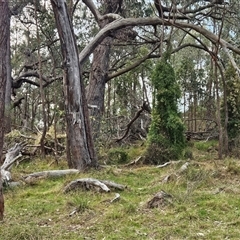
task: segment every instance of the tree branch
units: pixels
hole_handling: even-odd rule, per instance
[[[151,111],[147,103],[148,102],[143,102],[143,104],[140,109],[135,115],[133,119],[127,124],[127,129],[124,135],[115,141],[118,142],[119,142],[124,139],[127,135],[129,131],[131,126],[138,118],[144,110],[145,110],[150,113]]]
[[[97,22],[99,23],[102,16],[98,10],[95,6],[95,5],[92,0],[82,0],[83,3],[87,6],[94,16]]]
[[[79,60],[81,64],[85,62],[89,55],[91,54],[98,44],[113,31],[129,26],[141,26],[156,25],[173,26],[177,28],[189,28],[199,33],[205,37],[210,41],[215,44],[216,44],[218,41],[221,46],[231,50],[236,53],[240,55],[240,49],[227,42],[223,39],[216,35],[208,30],[196,25],[190,23],[171,21],[173,20],[166,21],[157,17],[153,17],[149,18],[131,18],[123,19],[125,18],[120,18],[112,22],[98,32],[97,34],[89,44],[83,49],[79,55]]]
[[[121,16],[115,13],[110,13],[103,15],[101,15],[101,14],[95,6],[95,5],[92,0],[83,0],[83,3],[87,6],[94,16],[99,25],[100,25],[100,22],[106,19],[110,19],[115,20],[121,18]]]
[[[121,69],[117,72],[110,74],[109,73],[106,79],[106,83],[107,82],[112,79],[121,75],[137,67],[146,60],[149,59],[149,58],[154,51],[158,48],[159,48],[159,44],[158,43],[157,47],[156,47],[150,52],[130,65],[123,69]]]

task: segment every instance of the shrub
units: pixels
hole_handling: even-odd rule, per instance
[[[178,159],[182,157],[183,151],[186,145],[184,133],[184,125],[181,119],[180,114],[178,110],[178,100],[181,96],[180,88],[176,81],[175,76],[174,70],[166,58],[164,58],[158,62],[154,71],[152,75],[152,82],[154,89],[154,94],[152,116],[152,121],[149,132],[148,139],[148,144],[145,158],[147,163],[152,163],[157,164],[166,162],[166,161]]]
[[[127,153],[124,149],[120,148],[115,148],[110,150],[109,149],[108,156],[108,162],[114,164],[114,163],[119,164],[123,164],[128,162],[129,157]]]

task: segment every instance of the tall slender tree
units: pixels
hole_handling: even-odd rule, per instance
[[[5,99],[6,85],[7,79],[7,71],[8,65],[7,67],[8,56],[7,58],[8,52],[7,47],[9,43],[10,35],[10,17],[9,12],[8,1],[4,0],[0,0],[0,33],[1,31],[0,38],[0,123],[1,121],[0,128],[0,160],[2,156],[2,155],[4,136],[4,121]],[[4,202],[2,186],[1,177],[1,172],[0,175],[0,220],[4,219],[3,218],[4,208]]]
[[[64,78],[65,107],[66,111],[67,131],[67,136],[69,147],[68,161],[69,167],[73,167],[82,170],[86,169],[88,167],[97,167],[97,160],[94,148],[92,137],[85,93],[85,89],[83,83],[80,71],[80,66],[77,47],[75,38],[66,3],[64,0],[59,0],[58,2],[51,0],[59,35],[61,42],[61,47],[63,56]]]

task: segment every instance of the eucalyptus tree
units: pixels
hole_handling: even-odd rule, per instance
[[[59,88],[56,83],[57,82],[60,87],[61,74],[60,76],[60,55],[58,39],[55,36],[55,27],[53,23],[53,14],[43,6],[41,9],[37,8],[35,12],[34,4],[33,7],[24,8],[23,11],[13,18],[13,22],[16,25],[12,27],[12,59],[13,69],[12,73],[13,81],[12,86],[15,97],[14,107],[15,106],[19,108],[14,110],[23,114],[18,114],[22,119],[19,120],[25,123],[25,127],[33,129],[41,119],[43,114],[37,106],[42,105],[42,100],[39,98],[40,94],[41,82],[46,94],[46,107],[49,107],[51,102],[53,105],[53,97],[58,97],[61,101],[61,92],[55,90]],[[47,114],[47,129],[51,124],[51,117]],[[55,93],[53,96],[48,94],[54,89]],[[15,33],[17,37],[22,34],[22,38],[15,38]],[[55,108],[58,109],[58,104],[55,103]],[[45,111],[49,114],[49,108]],[[38,31],[38,37],[35,35]],[[17,101],[22,99],[24,101]],[[41,65],[41,71],[39,65]]]
[[[110,51],[113,40],[113,37],[107,36],[95,49],[93,52],[93,57],[90,74],[88,86],[87,91],[87,101],[92,107],[90,111],[91,115],[91,123],[93,134],[94,141],[96,140],[100,132],[101,117],[103,112],[104,106],[104,102],[105,88],[106,78],[109,68]],[[110,0],[112,1],[102,1],[101,7],[102,11],[102,14],[116,13],[117,14],[121,13],[122,9],[121,2],[123,1]],[[93,13],[98,24],[100,29],[106,26],[111,20],[107,19],[100,21],[99,15],[100,13],[90,1],[82,1],[86,4],[90,4],[88,6]]]
[[[162,28],[161,36],[158,37],[158,42],[162,43],[166,41],[166,37],[169,33],[167,26],[170,26],[175,29],[179,29],[187,34],[185,36],[191,36],[196,42],[192,44],[181,44],[182,42],[177,46],[178,50],[190,46],[198,48],[209,53],[210,57],[218,58],[217,54],[219,51],[215,49],[214,51],[204,42],[209,41],[219,47],[221,46],[224,51],[227,52],[227,47],[234,51],[239,51],[237,48],[229,44],[221,38],[221,32],[213,34],[207,25],[213,18],[215,21],[224,22],[220,15],[224,13],[224,16],[230,16],[230,6],[222,2],[214,1],[181,1],[181,3],[178,1],[155,1],[155,12],[160,18],[143,16],[141,17],[127,18],[132,16],[132,12],[128,12],[129,15],[122,15],[126,18],[121,18],[121,16],[106,14],[104,15],[99,13],[96,6],[90,0],[84,3],[86,3],[89,7],[98,21],[102,21],[108,18],[111,23],[109,24],[100,31],[98,37],[98,44],[106,36],[113,36],[113,31],[130,26],[142,26],[146,25],[155,27],[147,30],[152,32],[152,36],[154,36],[157,26],[161,24]],[[83,54],[80,54],[80,62],[82,56],[87,52],[83,51]],[[232,61],[234,60],[230,53],[228,54]],[[121,7],[125,6],[126,2],[121,3]],[[194,32],[198,32],[198,36],[196,38]],[[86,47],[91,49],[91,43]],[[156,40],[152,42],[156,45]],[[138,36],[143,37],[140,35],[138,31]],[[204,41],[200,39],[204,37]]]
[[[221,14],[226,12],[230,16],[229,5],[214,1],[188,1],[180,3],[176,1],[173,2],[155,1],[156,10],[158,11],[158,17],[137,17],[139,18],[132,17],[124,18],[117,14],[100,14],[98,10],[92,1],[87,1],[85,2],[91,10],[98,21],[105,21],[106,19],[110,20],[110,23],[106,25],[97,33],[93,39],[81,52],[79,57],[80,63],[83,63],[96,47],[107,37],[112,36],[113,33],[120,29],[136,26],[153,26],[152,31],[153,35],[158,25],[162,26],[162,35],[158,38],[161,45],[161,51],[165,50],[164,49],[163,43],[172,39],[170,38],[166,39],[165,37],[169,31],[169,26],[173,29],[179,29],[184,32],[185,32],[195,40],[194,44],[187,43],[182,45],[181,43],[177,46],[178,50],[191,46],[201,49],[209,54],[209,56],[213,59],[214,63],[220,63],[219,54],[220,49],[223,49],[233,63],[234,63],[234,58],[229,50],[238,53],[239,55],[240,51],[235,45],[224,40],[221,36],[221,31],[217,32],[211,32],[212,29],[207,26],[209,19],[213,19],[216,21],[224,22],[222,20]],[[216,48],[212,49],[209,43],[216,45]],[[195,36],[196,32],[204,41],[198,37]],[[206,40],[209,44],[204,44]],[[238,70],[235,63],[235,69]],[[153,44],[157,44],[155,40]]]
[[[110,86],[110,82],[112,78],[109,73],[111,73],[113,68],[119,68],[116,63],[113,67],[112,61],[114,54],[116,57],[115,51],[119,53],[118,58],[118,65],[120,65],[121,67],[120,59],[122,63],[125,58],[124,54],[129,56],[129,44],[134,45],[135,39],[138,33],[129,27],[111,33],[96,47],[93,53],[93,57],[91,67],[89,81],[87,89],[87,95],[88,103],[93,107],[90,111],[94,139],[96,140],[100,132],[100,128],[102,116],[104,111],[104,106],[105,86],[108,81],[108,87]],[[119,14],[121,16],[127,17],[131,14],[135,13],[135,16],[139,16],[139,11],[142,11],[143,5],[138,2],[140,1],[125,1],[113,0],[109,1],[101,1],[101,5],[98,7],[91,1],[82,1],[87,5],[91,11],[100,29],[102,29],[113,20],[109,18],[102,19],[102,16],[113,15]],[[132,57],[136,56],[136,50],[135,52]],[[130,14],[129,9],[132,9]],[[127,66],[124,63],[122,66]],[[127,100],[125,97],[125,101]]]
[[[64,80],[64,88],[67,128],[67,140],[69,144],[68,162],[70,167],[72,167],[83,170],[89,167],[97,167],[97,158],[95,152],[92,138],[89,118],[84,86],[81,75],[80,66],[78,55],[78,51],[75,37],[71,21],[69,16],[67,7],[64,0],[56,2],[52,0],[51,2],[53,9],[60,39],[63,58]]]
[[[8,61],[10,57],[8,56],[9,52],[7,47],[5,46],[9,46],[10,36],[10,13],[8,3],[8,1],[1,0],[0,3],[0,29],[1,33],[0,40],[0,122],[1,120],[0,129],[0,159],[2,159],[2,155],[4,136],[4,119],[5,103],[5,99],[6,87],[9,64],[9,62]],[[2,186],[1,171],[0,172],[0,220],[3,220],[4,206],[4,202]]]

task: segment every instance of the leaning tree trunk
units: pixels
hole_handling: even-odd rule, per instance
[[[97,167],[97,160],[94,148],[91,132],[84,86],[83,83],[80,72],[80,67],[77,48],[75,39],[67,8],[66,1],[62,0],[55,1],[51,0],[59,35],[61,41],[61,45],[63,57],[64,75],[64,85],[65,103],[67,127],[67,135],[71,156],[68,157],[68,166],[82,170],[88,167]]]
[[[2,158],[2,154],[4,135],[4,120],[5,98],[6,86],[7,78],[7,53],[8,55],[7,47],[9,39],[10,29],[9,31],[10,25],[10,14],[8,6],[8,1],[2,0],[0,0],[0,33],[1,31],[0,38],[0,123],[1,121],[0,128],[0,159]],[[1,172],[0,174],[0,220],[3,220],[4,206],[4,202],[2,186],[1,177]]]

